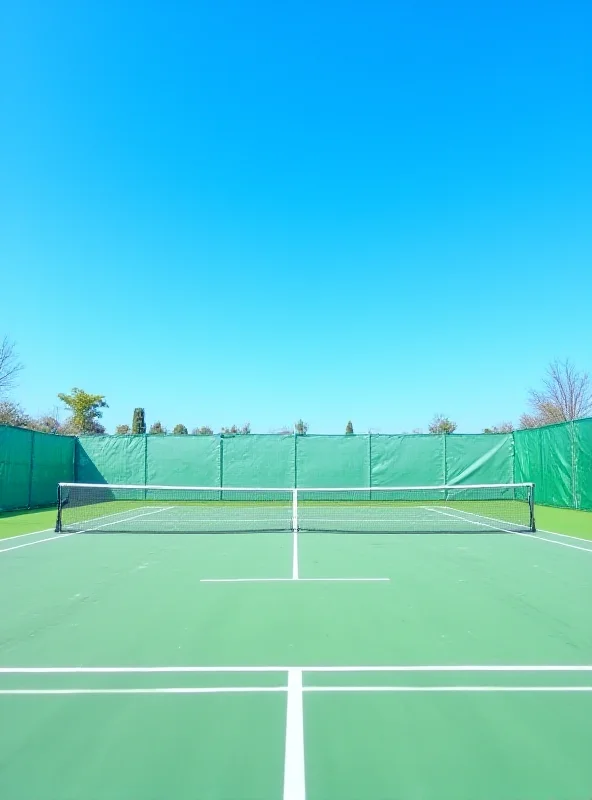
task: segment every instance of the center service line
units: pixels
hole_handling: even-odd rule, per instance
[[[305,800],[305,765],[303,715],[303,696],[302,669],[289,669],[288,673],[285,748],[283,800]]]

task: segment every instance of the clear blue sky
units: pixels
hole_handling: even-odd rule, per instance
[[[569,356],[580,368],[592,371],[592,47],[592,4],[586,1],[314,2],[103,2],[0,0],[0,331],[15,339],[26,368],[14,396],[32,413],[51,410],[58,392],[78,386],[107,396],[106,426],[130,421],[134,406],[145,406],[148,421],[218,427],[249,420],[255,432],[269,432],[302,416],[316,433],[340,433],[350,417],[357,431],[397,432],[426,426],[435,412],[446,412],[467,432],[521,415],[529,387],[538,383],[550,358]]]

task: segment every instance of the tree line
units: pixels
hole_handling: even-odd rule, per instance
[[[103,409],[108,408],[105,395],[91,394],[75,386],[70,393],[60,393],[56,396],[68,410],[68,418],[60,423],[58,410],[36,417],[28,415],[21,405],[8,398],[24,365],[19,360],[14,342],[5,336],[0,342],[0,424],[22,427],[49,433],[69,435],[94,434],[106,434],[102,421]],[[592,385],[588,373],[577,370],[570,360],[554,360],[549,364],[539,389],[530,389],[528,396],[529,411],[522,414],[517,429],[537,428],[545,425],[573,420],[592,415]],[[190,435],[186,425],[178,423],[170,431],[157,420],[147,428],[144,408],[135,408],[130,425],[126,423],[116,426],[115,434]],[[445,414],[435,414],[428,426],[428,433],[442,435],[454,434],[458,424]],[[310,424],[299,418],[292,427],[285,426],[274,432],[285,435],[307,435]],[[252,427],[247,423],[222,427],[219,432],[224,435],[249,435]],[[504,421],[483,429],[484,434],[508,433],[514,430],[512,422]],[[191,428],[191,435],[211,435],[215,432],[209,425]],[[345,435],[354,435],[353,421],[349,420],[345,427]],[[423,433],[422,429],[414,429],[411,433]]]

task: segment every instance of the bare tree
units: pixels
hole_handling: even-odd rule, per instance
[[[509,433],[513,432],[514,428],[512,422],[502,422],[496,425],[483,429],[483,433],[487,434],[500,433]]]
[[[14,387],[19,372],[23,369],[23,365],[19,360],[16,352],[15,345],[6,335],[0,342],[0,396],[6,393]]]
[[[300,419],[294,424],[294,430],[297,435],[306,435],[308,431],[309,427],[308,423]]]
[[[550,363],[543,381],[543,388],[539,390],[531,390],[529,394],[529,403],[535,413],[529,414],[523,414],[520,420],[520,428],[530,428],[577,419],[588,416],[592,414],[592,387],[589,375],[584,372],[579,372],[567,358],[564,362],[557,360]]]
[[[4,401],[0,401],[0,425],[5,425],[19,427],[29,427],[31,420],[29,416],[19,404],[6,400]]]

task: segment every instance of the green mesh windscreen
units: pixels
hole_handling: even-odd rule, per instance
[[[58,482],[70,480],[74,477],[74,456],[75,438],[59,436],[14,427],[0,426],[0,510],[20,509],[55,504],[57,486]]]

